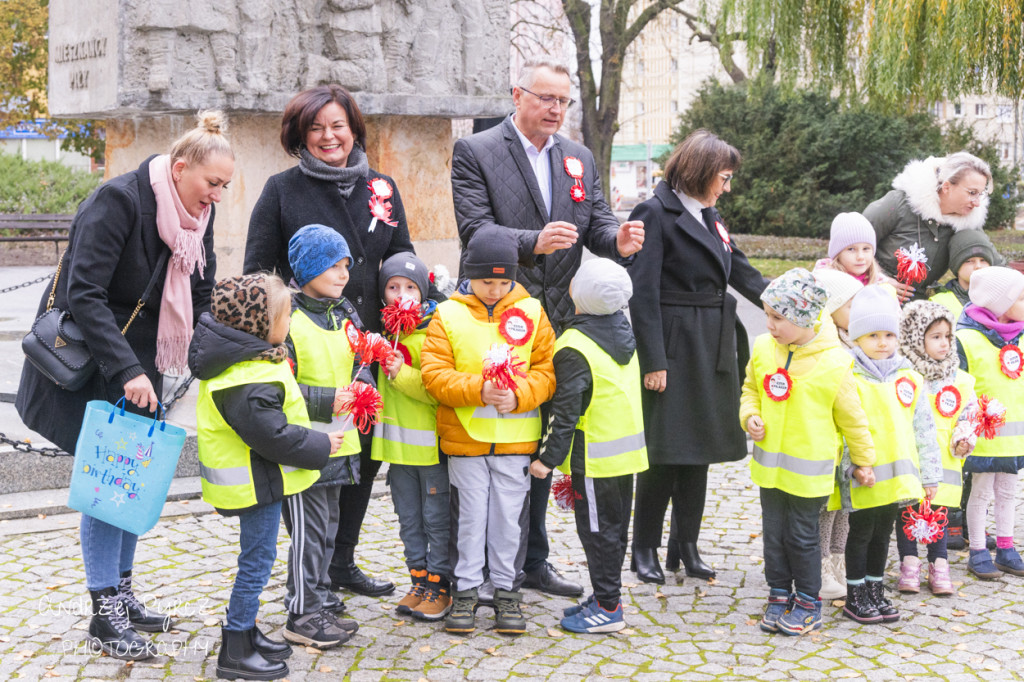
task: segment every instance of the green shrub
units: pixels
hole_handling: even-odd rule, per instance
[[[718,201],[733,230],[745,233],[827,238],[833,216],[842,211],[859,211],[891,189],[891,181],[910,160],[966,149],[989,162],[996,174],[986,228],[1012,225],[1016,197],[1003,198],[1007,187],[1013,187],[1012,172],[999,166],[995,146],[977,141],[969,130],[954,125],[945,133],[928,114],[892,115],[879,113],[862,105],[846,106],[823,94],[806,90],[784,91],[775,86],[754,82],[727,86],[711,81],[702,87],[671,140],[675,145],[696,128],[707,128],[739,149],[744,158],[731,190]]]
[[[74,170],[57,162],[47,161],[26,161],[15,155],[0,152],[0,213],[49,214],[72,214],[76,212],[79,204],[102,182],[102,175]]]

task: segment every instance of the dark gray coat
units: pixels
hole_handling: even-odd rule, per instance
[[[145,371],[159,394],[162,382],[155,365],[157,327],[164,284],[163,275],[158,278],[148,302],[122,337],[120,330],[129,319],[152,276],[160,256],[168,247],[160,240],[156,224],[156,200],[150,184],[149,158],[136,170],[107,181],[81,204],[70,228],[69,243],[56,293],[55,306],[72,313],[99,368],[87,385],[73,394],[58,387],[25,362],[15,404],[24,424],[67,451],[74,452],[87,401],[101,399],[116,403],[124,394],[123,384]],[[192,275],[193,325],[210,307],[210,296],[215,279],[216,263],[213,241],[214,207],[203,240],[207,263],[202,279],[197,272]],[[49,291],[48,286],[39,305],[39,313],[44,312]]]
[[[757,305],[766,282],[738,248],[726,249],[720,235],[709,231],[683,208],[681,201],[663,181],[656,186],[653,197],[637,206],[629,219],[645,221],[646,241],[629,271],[635,290],[629,308],[636,338],[641,374],[667,369],[667,387],[663,394],[643,389],[643,404],[649,463],[653,465],[697,465],[740,460],[746,455],[745,436],[739,425],[740,368],[737,360],[736,301],[726,290],[729,285]]]
[[[568,294],[569,284],[580,264],[584,246],[596,255],[614,259],[624,264],[630,261],[619,257],[616,242],[619,223],[605,201],[593,156],[587,148],[556,134],[554,144],[549,153],[551,169],[551,214],[547,213],[537,180],[511,118],[507,118],[499,125],[455,142],[452,163],[452,183],[456,217],[463,253],[460,263],[460,275],[466,247],[470,238],[481,226],[493,225],[512,231],[519,244],[520,265],[516,279],[536,298],[540,300],[556,332],[560,332],[574,313],[574,306]],[[540,230],[551,221],[565,221],[577,226],[579,237],[574,247],[543,256],[533,255]],[[585,199],[577,203],[569,195],[574,182],[563,167],[564,157],[576,157],[583,162]]]

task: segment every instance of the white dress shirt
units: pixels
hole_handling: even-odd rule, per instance
[[[705,226],[710,232],[711,226],[707,225],[702,216],[701,212],[705,207],[701,202],[679,191],[673,190],[674,194],[679,198],[685,210],[693,216],[700,224]]]
[[[551,213],[551,166],[549,152],[554,143],[554,136],[549,136],[543,148],[539,150],[519,129],[515,124],[515,114],[511,115],[514,128],[523,146],[538,183],[547,212],[549,218]]]

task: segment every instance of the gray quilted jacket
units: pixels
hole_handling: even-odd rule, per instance
[[[512,230],[518,240],[520,263],[517,279],[536,298],[540,300],[556,332],[560,333],[574,313],[574,306],[568,294],[569,284],[580,264],[584,246],[593,253],[626,264],[632,260],[619,257],[616,246],[616,236],[619,224],[604,198],[593,156],[587,148],[558,135],[550,151],[552,192],[551,213],[548,217],[538,183],[510,117],[497,126],[455,142],[452,163],[452,181],[456,218],[463,252],[472,234],[483,225],[495,225]],[[559,220],[575,224],[580,237],[572,248],[543,256],[533,255],[539,232],[548,222]],[[574,182],[563,167],[565,157],[577,157],[584,166],[583,184],[586,197],[577,203],[569,194]],[[463,255],[460,259],[460,280],[462,268]]]

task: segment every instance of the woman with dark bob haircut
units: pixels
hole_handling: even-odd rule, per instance
[[[635,208],[628,219],[643,221],[646,228],[645,244],[629,270],[636,295],[629,304],[643,380],[643,409],[650,469],[638,475],[634,516],[633,568],[643,582],[664,583],[664,576],[658,557],[668,500],[673,500],[673,520],[667,566],[676,569],[681,557],[688,576],[714,578],[715,572],[702,561],[696,546],[705,504],[708,464],[741,460],[746,454],[745,436],[737,418],[744,363],[738,358],[738,334],[744,359],[748,354],[746,335],[736,316],[737,302],[726,290],[729,285],[758,306],[766,281],[731,240],[723,219],[714,207],[719,197],[730,189],[732,177],[741,162],[739,151],[707,130],[696,130],[677,146],[666,165],[665,172],[652,197]]]
[[[343,293],[366,329],[379,333],[381,297],[378,275],[381,262],[400,251],[414,253],[401,196],[393,179],[369,168],[365,149],[366,129],[363,117],[351,93],[339,84],[318,86],[294,95],[282,115],[281,142],[286,152],[300,160],[297,166],[269,178],[251,214],[244,261],[244,272],[277,271],[287,282],[294,276],[288,260],[288,241],[301,227],[317,223],[337,230],[347,241],[351,254],[349,269],[350,278]],[[372,483],[381,463],[370,458],[370,435],[362,436],[358,470],[351,473],[344,468],[326,481],[323,475],[317,485],[345,485],[341,490],[336,534],[329,528],[327,534],[335,539],[329,574],[332,589],[344,588],[367,596],[383,596],[395,590],[394,583],[365,575],[354,562],[354,550],[369,501]],[[371,215],[370,205],[373,195],[392,206],[387,220]],[[324,607],[338,614],[344,607],[333,596]]]

